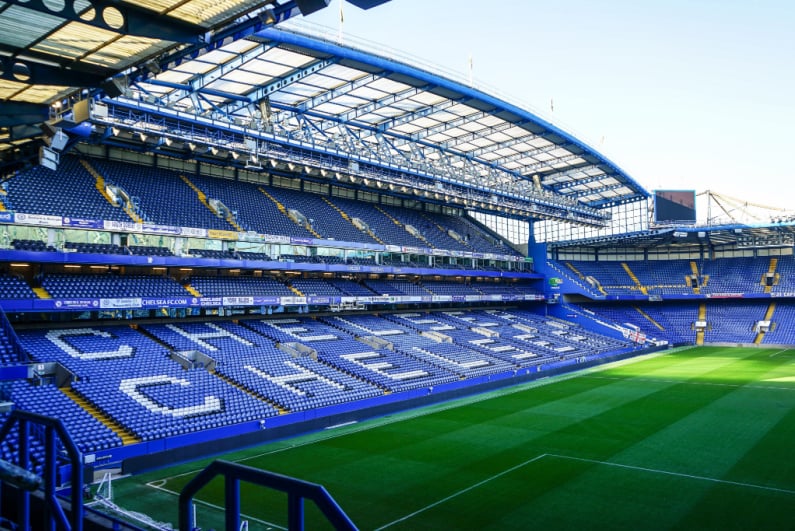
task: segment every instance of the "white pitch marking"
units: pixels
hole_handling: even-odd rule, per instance
[[[240,516],[252,521],[255,521],[266,526],[270,526],[287,531],[288,528],[281,526],[277,524],[246,515],[241,512]],[[223,513],[226,508],[198,499],[194,499],[194,503],[200,504],[219,511]],[[154,484],[155,482],[151,482],[146,484],[151,487],[171,495],[179,497],[179,493]]]
[[[554,376],[544,376],[535,380],[502,389],[460,398],[448,403],[441,403],[436,406],[429,406],[406,415],[406,413],[360,422],[356,428],[350,430],[330,431],[324,436],[311,439],[237,459],[231,461],[238,463],[267,456],[329,440],[346,435],[357,433],[424,416],[484,401],[525,391],[529,389],[567,380],[646,360],[662,356],[672,352],[677,352],[694,348],[689,346],[666,351],[659,351],[588,368],[583,370]],[[200,468],[164,478],[166,482],[184,476],[197,474],[204,469]]]
[[[512,472],[544,457],[549,454],[542,454],[493,475],[437,501],[423,507],[405,516],[377,528],[375,531],[382,530],[409,519],[419,514],[444,503],[454,498],[477,488],[487,483]]]
[[[663,470],[598,460],[555,454],[544,454],[545,456],[591,463],[646,472],[679,477],[742,487],[795,495],[795,490],[791,490],[787,489],[721,479]]]
[[[629,378],[621,377],[597,376],[585,375],[585,377],[596,379],[614,380],[639,381],[658,383],[683,384],[690,385],[710,386],[727,387],[741,389],[781,390],[791,391],[795,390],[793,387],[766,386],[758,385],[734,384],[725,383],[679,380],[671,380],[659,378],[655,378],[633,377]]]

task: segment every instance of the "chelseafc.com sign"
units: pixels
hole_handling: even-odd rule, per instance
[[[559,289],[563,282],[564,281],[560,278],[556,277],[550,277],[548,280],[548,284],[550,288],[555,289]]]

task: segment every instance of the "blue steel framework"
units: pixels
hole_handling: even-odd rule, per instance
[[[255,25],[227,35],[222,41],[190,53],[184,49],[158,63],[159,74],[145,73],[130,79],[129,89],[119,98],[105,98],[95,106],[93,131],[82,131],[95,141],[215,163],[255,168],[264,160],[272,160],[271,172],[294,172],[310,178],[326,172],[345,172],[344,180],[361,187],[384,188],[383,193],[422,190],[426,199],[457,203],[463,208],[515,219],[553,219],[602,227],[610,222],[606,208],[648,196],[647,192],[609,160],[560,129],[529,112],[463,84],[387,58],[298,33],[271,28],[259,29]],[[281,168],[314,159],[332,159],[334,164]],[[376,167],[382,175],[363,172]]]

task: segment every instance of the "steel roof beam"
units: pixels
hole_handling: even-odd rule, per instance
[[[49,119],[49,106],[47,105],[24,102],[8,101],[0,102],[0,127],[10,127],[28,124],[39,124]]]
[[[245,94],[249,102],[257,103],[271,94],[292,84],[300,81],[306,77],[315,73],[339,61],[339,58],[334,57],[327,59],[317,60],[301,68],[295,70],[283,76],[276,80],[256,88]],[[234,102],[225,107],[225,112],[229,115],[234,114],[246,106],[240,102]]]
[[[579,190],[573,193],[565,194],[570,197],[580,198],[586,196],[593,194],[598,194],[623,187],[626,184],[620,183],[616,183],[607,185],[597,188]]]
[[[57,58],[0,44],[0,52],[8,53],[11,57],[0,57],[0,79],[11,81],[28,85],[56,85],[74,87],[99,87],[103,81],[115,74],[114,70],[85,63],[72,63],[67,67],[59,64]]]
[[[375,110],[409,98],[427,89],[428,85],[424,87],[413,87],[394,94],[391,94],[381,99],[369,102],[337,116],[342,123],[347,123],[356,119]]]
[[[567,189],[575,187],[578,185],[592,183],[590,182],[600,181],[610,177],[612,177],[606,173],[602,173],[597,175],[591,176],[573,181],[569,181],[561,183],[554,183],[548,184],[549,188],[557,192],[565,192]]]
[[[553,165],[583,157],[579,154],[572,154],[559,158],[528,165],[521,168],[522,174],[526,176],[539,170],[546,167],[551,167]],[[551,174],[547,174],[540,177],[544,178]]]
[[[519,152],[515,154],[502,157],[488,161],[492,164],[501,165],[525,158],[532,157],[559,149],[566,149],[574,145],[570,143],[566,143],[564,144],[554,144],[525,152]]]
[[[384,121],[376,125],[376,130],[383,132],[396,127],[444,110],[455,105],[469,100],[469,98],[460,98],[458,99],[450,99],[435,105],[425,107],[417,111],[404,114]]]
[[[412,138],[421,139],[455,128],[468,123],[473,122],[485,117],[489,116],[489,112],[481,111],[446,122],[441,123],[437,126],[427,128],[417,133],[411,134]]]
[[[178,90],[165,95],[162,99],[164,105],[169,106],[186,97],[188,92],[193,91],[201,91],[205,86],[254,59],[273,47],[273,45],[268,45],[260,43],[252,49],[238,55],[229,61],[213,68],[205,73],[196,75],[189,79],[184,84],[165,84],[164,82],[154,79],[149,79],[144,82],[162,86],[170,86]],[[251,102],[247,98],[246,101]]]
[[[476,139],[482,138],[485,136],[503,131],[512,127],[517,124],[506,122],[501,124],[482,129],[476,132],[471,132],[454,138],[446,142],[439,143],[439,145],[445,148],[451,148],[464,143],[470,142]],[[469,151],[468,154],[473,152]]]
[[[478,157],[484,153],[512,147],[517,144],[530,141],[541,138],[545,138],[552,135],[552,133],[544,133],[539,135],[531,133],[529,134],[514,138],[470,151],[467,154],[474,157]],[[517,124],[509,124],[512,126]]]
[[[430,127],[409,135],[397,144],[400,145],[411,142],[416,142],[434,134],[441,133],[445,131],[459,126],[469,122],[470,121],[480,119],[490,115],[486,112],[477,112],[464,117],[460,117],[449,122],[444,122],[436,126]]]
[[[156,12],[141,8],[132,3],[101,0],[93,0],[89,2],[74,0],[68,0],[58,4],[61,9],[57,11],[49,8],[43,0],[4,0],[7,3],[63,19],[67,22],[75,22],[121,34],[185,43],[199,42],[208,29],[168,15],[161,15]],[[102,14],[106,9],[112,9],[121,14],[124,22],[120,25],[112,26],[106,22]],[[93,8],[95,15],[92,19],[82,18]]]
[[[385,72],[380,72],[376,74],[369,74],[334,88],[308,99],[296,106],[296,110],[302,113],[312,109],[317,106],[332,100],[340,96],[348,93],[381,78]]]
[[[540,175],[542,183],[546,185],[544,182],[545,179],[552,177],[556,177],[569,176],[574,173],[588,171],[594,169],[598,169],[604,172],[599,165],[593,164],[588,165],[584,165],[574,168],[569,168],[561,170],[558,170]],[[606,171],[605,173],[599,175],[599,178],[603,178],[607,175]],[[549,183],[550,188],[555,183]]]

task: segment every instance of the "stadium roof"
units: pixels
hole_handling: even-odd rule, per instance
[[[704,226],[668,227],[619,235],[604,236],[549,244],[550,248],[560,249],[571,248],[606,249],[621,249],[625,247],[632,247],[638,249],[650,249],[664,247],[682,250],[697,248],[705,249],[732,248],[742,249],[781,248],[787,247],[792,248],[795,243],[795,221],[788,219],[767,224],[751,225],[737,224],[713,226]]]
[[[262,10],[263,2],[187,0],[156,11],[154,2],[97,3],[77,0],[58,16],[48,13],[45,3],[10,0],[0,14],[0,49],[23,50],[40,62],[53,61],[63,75],[59,84],[42,83],[47,75],[32,67],[28,81],[12,80],[14,69],[4,68],[1,98],[20,103],[64,105],[56,124],[71,134],[95,138],[100,131],[104,143],[257,169],[270,155],[275,161],[269,171],[283,170],[275,159],[294,163],[325,162],[300,167],[306,172],[328,170],[349,185],[376,187],[443,202],[462,200],[461,206],[522,217],[556,219],[599,225],[609,218],[603,208],[647,198],[648,193],[620,168],[580,140],[529,111],[466,84],[385,56],[271,25],[291,15],[286,4]],[[91,104],[91,133],[69,121],[71,101],[62,98],[78,86],[102,88],[101,105]],[[104,13],[86,21],[94,5]],[[23,35],[21,24],[39,29]],[[120,20],[106,14],[119,12]],[[148,12],[152,24],[143,23]]]

